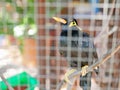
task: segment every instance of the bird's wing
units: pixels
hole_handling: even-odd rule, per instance
[[[94,59],[98,59],[98,58],[97,54],[96,49],[93,42],[93,38],[88,35],[83,35],[83,37],[80,37],[79,40],[79,45],[80,49],[82,49],[84,51],[88,51],[88,53],[91,53]]]

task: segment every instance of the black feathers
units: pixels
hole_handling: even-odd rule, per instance
[[[59,51],[61,55],[67,59],[70,63],[70,66],[78,69],[80,68],[80,70],[83,66],[87,65],[91,65],[94,61],[98,59],[96,49],[93,42],[93,38],[92,37],[91,38],[89,34],[84,32],[80,30],[79,29],[77,25],[79,24],[77,22],[74,18],[70,23],[62,24],[62,31],[60,35],[60,47]],[[83,89],[84,90],[90,90],[91,84],[91,72],[82,77],[80,77],[80,85]],[[68,24],[70,24],[71,27],[70,28]]]
[[[79,61],[81,65],[81,67],[91,62],[92,64],[92,59],[97,59],[97,55],[96,50],[93,43],[92,39],[89,35],[89,34],[86,33],[81,31],[75,27],[70,27],[72,28],[66,28],[69,30],[62,30],[61,34],[60,35],[60,54],[65,57],[69,56],[71,58],[71,62],[75,62],[76,62],[76,65],[77,65],[77,61]],[[74,59],[74,60],[72,59],[73,57]],[[76,66],[74,66],[74,67],[78,67]],[[80,58],[82,59],[77,59]],[[71,64],[72,67],[72,63]],[[71,55],[68,55],[69,54]]]

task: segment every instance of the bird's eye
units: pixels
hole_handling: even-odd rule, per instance
[[[73,25],[76,25],[75,21],[74,23],[73,21]]]

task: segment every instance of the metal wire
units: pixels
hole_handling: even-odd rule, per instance
[[[88,72],[96,66],[100,66],[100,72],[98,77],[94,77],[94,72],[92,78],[94,81],[93,85],[92,90],[97,90],[94,87],[94,83],[102,90],[115,90],[120,88],[120,79],[119,73],[120,64],[119,57],[120,59],[119,47],[115,48],[118,44],[120,37],[120,0],[0,0],[0,34],[9,34],[9,32],[13,31],[16,26],[20,24],[21,26],[24,24],[25,31],[24,30],[23,36],[19,37],[15,36],[15,31],[13,35],[16,40],[15,44],[21,48],[23,46],[23,51],[21,52],[23,59],[23,66],[28,70],[24,70],[31,73],[35,73],[34,77],[40,82],[39,86],[39,90],[56,90],[54,89],[60,90],[64,89],[71,90],[75,89],[76,90],[80,90],[79,82],[80,78],[77,79],[73,85],[69,85],[62,87],[64,83],[64,75],[70,66],[70,62],[75,59],[76,61],[82,60],[80,55],[81,51],[79,51],[78,57],[71,57],[71,52],[69,51],[75,50],[79,50],[75,48],[71,48],[71,40],[77,40],[71,37],[67,38],[68,43],[68,47],[60,47],[60,34],[62,30],[61,23],[55,21],[51,18],[55,16],[57,17],[61,17],[70,21],[73,17],[78,21],[78,25],[82,28],[84,32],[86,32],[92,36],[92,41],[93,39],[95,44],[98,55],[100,61],[99,61],[92,65],[88,68]],[[69,78],[73,78],[80,73],[81,67],[81,63],[79,63],[77,67],[78,71],[72,74]],[[60,55],[59,49],[67,50],[67,58]],[[37,31],[34,35],[28,35],[28,33],[31,33],[31,29],[34,25]],[[1,77],[6,84],[10,90],[14,90],[12,89],[15,88],[10,86],[3,76]],[[33,47],[33,42],[29,43],[31,44],[26,44],[26,39],[32,39],[35,43]],[[2,57],[2,59],[0,55],[0,60],[10,58],[9,54],[7,57]],[[22,31],[23,26],[17,29],[17,32]],[[31,6],[35,6],[33,12],[30,10]],[[89,60],[91,60],[91,53],[88,54]],[[0,69],[0,73],[1,71],[4,76],[4,70]],[[23,43],[19,42],[18,38],[23,41]],[[90,47],[88,50],[89,51],[93,50]],[[33,1],[33,3],[28,3],[29,1]],[[28,77],[26,81],[30,82]],[[72,33],[68,33],[70,37]],[[4,48],[0,46],[0,49],[4,49]],[[17,89],[21,90],[21,86]],[[8,23],[9,19],[12,22]],[[15,57],[14,60],[19,59]],[[29,24],[33,21],[32,25]],[[18,10],[20,12],[18,15]],[[26,85],[29,87],[31,85]],[[7,41],[10,42],[10,40]],[[1,46],[1,40],[0,43]],[[27,51],[27,56],[26,54]],[[77,81],[77,86],[76,84]]]

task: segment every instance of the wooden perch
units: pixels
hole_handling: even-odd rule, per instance
[[[87,72],[88,72],[92,71],[95,67],[99,66],[108,60],[116,53],[120,50],[120,43],[115,47],[114,51],[113,49],[109,50],[105,56],[102,57],[104,58],[102,58],[95,63],[88,67]],[[73,73],[68,77],[69,79],[72,78],[77,77],[75,76],[81,75],[81,70],[78,70]],[[65,81],[63,79],[59,84],[56,90],[60,90]],[[71,86],[70,84],[69,86]]]

